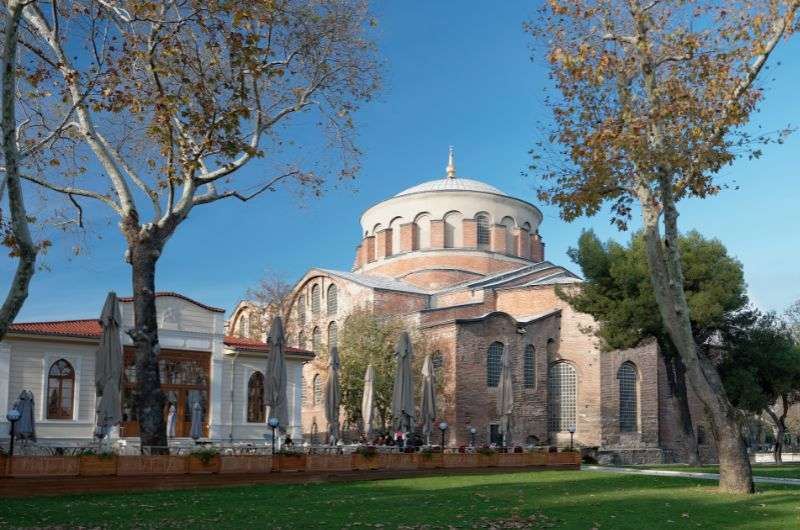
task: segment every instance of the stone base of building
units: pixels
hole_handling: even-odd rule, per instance
[[[622,447],[618,448],[610,447],[605,447],[597,450],[594,456],[599,464],[604,465],[638,465],[661,464],[674,463],[674,459],[671,451],[656,447],[638,448],[630,448]]]

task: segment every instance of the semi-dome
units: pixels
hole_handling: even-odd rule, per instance
[[[477,180],[451,177],[453,178],[442,178],[422,183],[400,192],[394,196],[397,197],[424,192],[449,191],[469,191],[491,193],[499,195],[508,196],[506,193],[491,185]]]

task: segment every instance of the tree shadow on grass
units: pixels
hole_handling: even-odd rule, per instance
[[[6,500],[0,508],[0,526],[77,526],[187,528],[371,528],[414,527],[427,524],[432,528],[473,528],[514,517],[525,520],[532,515],[544,516],[531,521],[531,527],[552,523],[561,528],[671,528],[700,527],[723,528],[797,528],[800,514],[800,488],[769,486],[755,496],[731,496],[718,493],[714,482],[680,478],[563,471],[501,474],[437,476],[366,482],[244,486],[222,488]]]

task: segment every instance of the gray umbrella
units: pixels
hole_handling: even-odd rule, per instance
[[[339,411],[341,403],[341,391],[339,379],[339,370],[340,364],[339,359],[338,348],[334,346],[330,349],[329,356],[327,380],[325,390],[325,416],[328,423],[330,436],[338,440],[339,438]]]
[[[177,413],[176,408],[174,404],[170,404],[167,421],[167,436],[173,438],[176,436],[176,429]]]
[[[375,372],[373,367],[370,363],[366,370],[364,378],[364,386],[361,405],[361,411],[363,422],[364,434],[368,440],[371,440],[373,435],[374,411],[374,386]]]
[[[508,349],[505,349],[501,358],[501,371],[497,394],[497,413],[500,418],[499,430],[503,437],[503,442],[505,446],[509,446],[511,442],[512,415],[514,402],[512,376]]]
[[[23,390],[13,407],[20,412],[20,417],[16,425],[15,430],[16,438],[21,439],[26,439],[36,441],[34,413],[35,408],[34,401],[34,396],[31,390]]]
[[[430,355],[426,355],[422,368],[422,395],[420,409],[422,425],[423,435],[427,443],[430,444],[430,440],[433,429],[433,422],[436,417],[435,377],[433,364]]]
[[[402,332],[395,347],[396,367],[392,401],[393,428],[409,432],[414,424],[414,390],[412,368],[413,353],[410,338],[407,332]]]
[[[199,400],[196,400],[192,406],[191,415],[191,426],[190,435],[192,439],[197,440],[202,437],[203,415],[202,406]]]
[[[279,422],[279,428],[281,432],[286,432],[288,425],[287,380],[284,350],[285,340],[281,317],[274,317],[268,338],[269,348],[269,355],[265,388],[265,402],[269,409],[269,418],[277,418]]]
[[[120,395],[123,359],[120,332],[121,317],[117,297],[114,292],[109,292],[106,299],[99,321],[102,327],[102,335],[99,347],[96,352],[95,371],[96,403],[96,414],[97,424],[95,434],[99,439],[107,436],[112,427],[122,420]]]

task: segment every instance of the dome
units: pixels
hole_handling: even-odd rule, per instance
[[[486,183],[480,181],[462,178],[443,178],[422,183],[400,192],[394,196],[398,197],[423,192],[448,191],[469,191],[489,193],[505,196],[509,196],[497,188]]]

